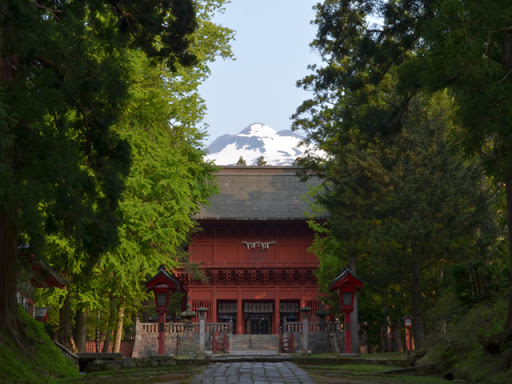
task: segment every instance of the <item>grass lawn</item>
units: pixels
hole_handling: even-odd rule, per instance
[[[305,370],[319,383],[333,384],[354,383],[352,384],[361,383],[374,384],[383,383],[396,384],[400,383],[423,384],[445,384],[448,382],[441,377],[422,376],[418,376],[410,374],[387,374],[381,373],[396,368],[388,365],[345,364],[339,365],[325,365],[301,364],[301,368]],[[373,356],[368,359],[379,360],[390,360],[389,354],[381,354],[386,356],[378,357]]]
[[[380,373],[394,368],[387,365],[364,365],[359,364],[329,365],[313,365],[305,364],[300,366],[309,373],[318,383],[333,384],[342,384],[347,383],[356,384],[360,383],[375,384],[385,383],[394,384],[402,383],[419,384],[445,384],[448,382],[442,378],[434,377],[407,375],[385,374]]]

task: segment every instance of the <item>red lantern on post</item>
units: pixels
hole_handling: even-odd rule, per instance
[[[330,287],[330,291],[336,290],[339,292],[341,307],[341,312],[344,313],[344,322],[345,344],[345,353],[351,353],[351,340],[350,319],[350,315],[353,311],[354,307],[354,300],[356,292],[360,290],[364,284],[364,281],[359,280],[347,267],[340,275],[331,282]]]
[[[403,320],[405,329],[406,329],[406,348],[409,355],[411,348],[411,334],[410,334],[412,326],[412,320],[414,319],[411,315],[407,315],[401,320]]]
[[[160,265],[157,274],[145,283],[146,291],[153,291],[155,299],[156,311],[159,316],[158,353],[162,355],[165,353],[165,334],[164,330],[165,326],[165,318],[168,311],[169,299],[171,290],[176,292],[179,288],[179,281],[175,279],[168,274],[164,265]]]

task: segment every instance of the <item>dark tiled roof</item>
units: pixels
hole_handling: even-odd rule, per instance
[[[238,167],[232,166],[222,168],[217,175],[217,180],[220,190],[220,194],[213,196],[209,207],[203,207],[198,214],[193,217],[197,219],[236,220],[302,220],[306,218],[305,212],[311,212],[310,206],[304,198],[309,190],[310,186],[316,186],[321,182],[316,178],[303,183],[296,175],[297,167]]]

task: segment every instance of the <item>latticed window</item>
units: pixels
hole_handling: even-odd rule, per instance
[[[206,313],[205,322],[211,322],[212,310],[212,302],[210,301],[196,300],[192,300],[191,307],[192,311],[196,312],[197,314],[197,308],[204,307],[208,309]],[[192,320],[198,322],[200,317],[196,316],[194,320]]]
[[[311,316],[312,321],[319,321],[315,314],[317,311],[321,309],[321,304],[319,300],[307,300],[306,302],[306,306],[311,308]]]

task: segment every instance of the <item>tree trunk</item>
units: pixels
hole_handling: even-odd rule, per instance
[[[385,332],[386,338],[386,352],[393,352],[393,344],[392,335],[393,337],[392,330],[392,324],[391,320],[389,316],[387,316],[386,319],[386,328]]]
[[[76,313],[76,321],[74,331],[74,338],[78,352],[85,352],[86,341],[87,335],[87,309],[78,307]]]
[[[360,353],[360,337],[358,317],[358,298],[356,293],[354,300],[354,307],[353,311],[350,315],[351,319],[350,327],[352,338],[351,346],[353,353]]]
[[[7,213],[1,212],[0,215],[0,266],[0,327],[6,335],[10,336],[13,340],[19,343],[21,326],[18,320],[17,315],[16,285],[17,269],[17,229],[14,222]]]
[[[71,293],[68,289],[68,293],[60,310],[59,329],[59,342],[71,351],[75,353],[77,352],[77,348],[73,336],[73,313],[71,307]]]
[[[17,317],[16,283],[17,275],[18,239],[17,227],[13,218],[8,211],[3,211],[8,205],[6,201],[1,201],[2,211],[0,211],[0,328],[3,332],[2,333],[9,337],[19,345],[22,345],[21,338],[25,336],[22,326]],[[8,22],[9,15],[8,10],[8,5],[1,2],[0,9],[0,54],[5,52],[4,45],[9,42],[10,38],[15,35],[12,22]],[[18,59],[16,55],[8,55],[4,57],[0,56],[0,85],[4,85],[15,80],[18,63]],[[9,156],[4,153],[0,152],[0,161],[4,162],[3,166],[11,168],[12,166]],[[6,151],[8,148],[0,148],[1,151]]]
[[[397,322],[393,322],[393,334],[394,348],[394,352],[402,352],[404,351],[401,334],[401,322],[395,323]]]
[[[351,348],[354,353],[360,353],[360,337],[358,315],[358,295],[356,294],[354,298],[354,307],[353,311],[350,315],[350,328],[352,337]],[[351,254],[349,261],[349,265],[351,270],[354,275],[356,275],[356,263],[354,254]]]
[[[423,345],[424,341],[424,332],[422,314],[422,303],[423,299],[421,291],[421,273],[420,264],[417,256],[413,246],[412,251],[412,261],[411,270],[412,274],[411,289],[412,311],[412,316],[414,317],[413,326],[413,331],[416,347],[419,348]]]
[[[507,213],[508,234],[509,240],[509,256],[512,266],[512,174],[506,182],[506,191]],[[509,295],[509,300],[507,317],[505,323],[505,330],[512,329],[512,268],[510,268],[510,272],[509,280],[510,278]]]
[[[385,326],[383,325],[382,324],[379,328],[379,343],[380,351],[378,352],[386,352],[385,341]]]
[[[117,324],[114,343],[113,352],[119,353],[121,349],[121,342],[123,333],[124,317],[124,311],[125,307],[124,304],[120,304],[119,310]]]
[[[107,353],[105,352],[109,352],[110,344],[114,327],[114,325],[116,321],[117,314],[115,301],[112,298],[110,302],[111,304],[110,313],[108,321],[106,328],[106,336],[105,338],[102,352]]]

